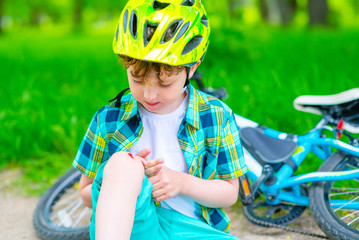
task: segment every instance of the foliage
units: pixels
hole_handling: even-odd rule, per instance
[[[20,39],[18,34],[8,34],[0,38],[0,61],[2,66],[0,104],[0,169],[9,166],[18,166],[26,169],[25,177],[48,184],[52,182],[54,177],[71,167],[71,163],[83,136],[94,113],[121,90],[127,86],[125,73],[112,52],[112,30],[100,34],[96,32],[77,34],[62,34],[58,32],[22,31]],[[226,87],[230,96],[225,102],[237,113],[276,129],[299,134],[309,129],[318,120],[317,116],[296,111],[292,108],[292,102],[297,96],[305,94],[334,94],[357,86],[359,71],[355,64],[357,58],[359,35],[359,30],[336,31],[325,29],[309,30],[267,28],[243,29],[222,28],[213,30],[209,50],[199,70],[205,72],[204,78],[206,85],[214,87]]]
[[[0,114],[2,123],[1,128],[11,130],[11,134],[7,131],[1,131],[1,146],[7,150],[2,152],[0,158],[12,160],[41,155],[43,151],[48,151],[61,153],[75,150],[80,135],[84,134],[87,122],[83,117],[88,119],[94,110],[104,103],[104,99],[111,99],[120,88],[122,84],[113,88],[108,87],[115,84],[122,76],[116,59],[111,53],[111,36],[100,37],[96,36],[74,36],[70,37],[56,36],[41,36],[29,34],[25,37],[31,41],[23,41],[13,36],[2,39],[0,46],[0,60],[5,71],[2,75],[2,79],[8,83],[1,93],[1,109]],[[83,124],[79,129],[78,124]]]
[[[94,24],[100,24],[97,22],[116,21],[126,1],[105,0],[101,1],[79,0],[48,0],[44,1],[38,0],[0,0],[0,6],[3,2],[3,11],[0,10],[0,17],[5,16],[2,20],[1,26],[7,31],[14,31],[20,27],[29,26],[38,26],[48,25],[52,26],[65,25],[70,28],[77,24],[76,21],[80,21],[83,27]],[[210,0],[203,1],[209,15],[214,28],[228,27],[236,28],[243,25],[250,26],[254,26],[263,25],[265,22],[261,16],[261,9],[260,0],[224,0],[222,1]],[[357,0],[338,1],[336,0],[327,0],[329,8],[328,22],[330,26],[339,28],[346,27],[358,26],[359,20],[358,10],[359,5]],[[274,0],[265,2],[272,5],[271,9],[278,8],[278,2],[296,2],[296,9],[294,13],[294,19],[290,22],[290,26],[299,27],[306,27],[308,24],[308,0],[289,0],[285,1]],[[79,16],[79,20],[74,16]]]

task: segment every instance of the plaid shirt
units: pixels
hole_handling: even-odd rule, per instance
[[[222,102],[211,96],[197,90],[193,86],[189,85],[189,101],[187,111],[179,129],[178,136],[180,145],[187,163],[189,174],[204,179],[221,179],[226,180],[238,177],[246,172],[247,168],[245,164],[237,126],[231,109]],[[114,103],[101,108],[95,115],[80,146],[74,161],[73,166],[89,177],[94,178],[98,169],[102,163],[107,161],[111,155],[118,151],[125,151],[132,147],[138,140],[142,134],[143,128],[142,123],[137,108],[137,102],[131,93],[122,97],[120,108],[114,107]],[[224,209],[218,208],[208,208],[202,205],[196,204],[196,209],[200,211],[207,223],[219,230],[229,232],[230,221]]]

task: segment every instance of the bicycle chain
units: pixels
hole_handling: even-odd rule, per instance
[[[327,236],[314,233],[308,232],[294,228],[284,226],[268,222],[259,220],[255,218],[253,218],[249,213],[247,217],[249,221],[257,225],[265,227],[278,228],[288,231],[298,233],[304,235],[320,238],[326,239],[330,239]]]

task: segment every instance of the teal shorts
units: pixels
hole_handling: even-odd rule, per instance
[[[142,188],[136,204],[135,215],[132,232],[131,233],[131,240],[177,240],[190,239],[197,240],[201,239],[210,240],[216,240],[220,239],[231,240],[236,240],[240,239],[236,237],[218,230],[212,227],[205,222],[182,214],[178,212],[155,206],[154,202],[151,197],[152,189],[152,185],[146,176],[144,178]],[[92,191],[93,213],[90,226],[90,239],[95,240],[95,219],[96,207],[103,177],[104,163],[99,169],[92,185]]]

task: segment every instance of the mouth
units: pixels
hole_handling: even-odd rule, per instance
[[[157,105],[160,103],[158,102],[153,103],[145,102],[146,104],[147,105],[152,107]]]

